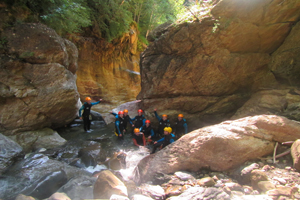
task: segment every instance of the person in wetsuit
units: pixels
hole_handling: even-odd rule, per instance
[[[144,134],[141,132],[140,131],[138,128],[135,128],[134,131],[133,138],[132,138],[134,145],[139,147],[140,146],[146,146],[146,142]]]
[[[139,128],[138,129],[144,125],[146,120],[143,114],[143,112],[140,108],[138,111],[138,115],[131,119],[131,120],[133,123],[133,125],[131,125],[135,128]]]
[[[145,122],[145,126],[144,124],[140,129],[140,131],[144,133],[146,140],[151,143],[153,139],[154,141],[155,137],[155,133],[152,127],[151,128],[150,120],[146,120]]]
[[[91,121],[90,116],[90,111],[92,106],[99,104],[102,100],[103,99],[99,99],[99,101],[97,102],[92,103],[90,97],[86,97],[85,100],[86,101],[79,110],[79,116],[81,120],[82,118],[84,125],[84,131],[87,132],[91,132],[92,130],[90,128]],[[81,113],[83,109],[83,114],[81,114]]]
[[[157,148],[163,148],[168,145],[174,142],[175,140],[175,136],[176,135],[172,134],[172,128],[170,127],[165,127],[164,130],[164,137],[159,140],[155,142],[154,143],[153,149],[151,153],[151,154],[155,153]]]
[[[124,109],[123,112],[124,114],[123,115],[124,123],[123,121],[124,125],[125,133],[127,130],[127,126],[128,122],[132,125],[133,124],[131,120],[131,119],[128,114],[128,110],[126,109]],[[113,112],[109,112],[116,117],[116,120],[118,118],[118,114]]]
[[[178,117],[177,121],[175,122],[174,131],[173,133],[176,137],[176,139],[179,139],[182,135],[187,134],[188,130],[188,128],[187,124],[186,119],[182,118],[184,117],[183,114],[179,114]]]
[[[157,131],[159,135],[157,136],[159,137],[163,137],[164,135],[164,128],[166,127],[170,127],[170,122],[167,118],[167,115],[165,114],[162,115],[162,117],[161,119],[157,113],[157,109],[154,109],[154,111],[155,115],[159,122],[158,131]]]
[[[115,134],[118,138],[118,140],[122,140],[124,139],[124,135],[125,131],[124,124],[123,113],[124,115],[123,111],[119,111],[118,113],[118,117],[115,121]]]

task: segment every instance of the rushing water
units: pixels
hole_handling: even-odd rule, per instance
[[[83,125],[81,120],[75,120],[70,126],[62,128],[56,130],[61,136],[67,140],[66,144],[60,147],[52,149],[42,149],[38,152],[34,152],[27,155],[16,163],[4,174],[0,178],[0,199],[15,199],[15,195],[22,193],[28,195],[33,194],[40,183],[47,182],[42,177],[47,174],[46,178],[57,177],[62,177],[61,183],[65,184],[65,172],[70,176],[76,176],[87,175],[91,177],[91,173],[98,172],[105,169],[109,169],[119,171],[125,180],[131,179],[133,170],[140,160],[149,154],[149,150],[145,147],[139,148],[133,145],[131,133],[131,128],[129,128],[130,131],[124,135],[124,140],[119,142],[114,133],[114,123],[107,125],[102,121],[92,121],[91,127],[93,131],[88,133],[83,130]],[[112,168],[113,164],[110,158],[121,152],[125,155],[126,165],[116,169]],[[56,188],[52,188],[54,193],[61,186],[56,184]],[[74,165],[76,168],[67,169]],[[59,173],[64,173],[64,175],[59,175]],[[42,197],[37,199],[43,199]],[[62,169],[65,171],[60,171]]]

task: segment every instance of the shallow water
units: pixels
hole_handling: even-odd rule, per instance
[[[60,128],[56,130],[63,138],[67,140],[66,144],[60,147],[40,152],[36,152],[27,155],[24,159],[19,161],[10,168],[7,173],[2,175],[0,179],[0,185],[3,190],[0,190],[0,193],[7,192],[12,194],[4,194],[0,195],[0,198],[5,199],[14,199],[13,197],[26,189],[35,182],[41,178],[39,177],[46,173],[44,168],[38,169],[44,164],[38,163],[45,159],[49,160],[53,160],[54,163],[49,166],[56,168],[52,166],[58,165],[55,162],[78,167],[78,170],[84,169],[87,173],[91,173],[98,172],[105,169],[110,169],[107,160],[117,152],[122,152],[126,154],[126,168],[119,170],[114,170],[120,172],[125,180],[131,179],[133,170],[140,160],[149,154],[149,150],[146,148],[139,148],[133,145],[130,127],[129,130],[124,136],[124,140],[120,142],[114,134],[114,123],[107,125],[102,121],[92,121],[91,128],[94,130],[90,133],[88,133],[83,130],[83,125],[81,120],[75,120],[72,124],[67,127]],[[86,162],[81,162],[85,159],[85,154],[80,156],[80,153],[84,148],[95,147],[96,152],[100,152],[101,158],[103,162],[99,162],[98,157],[96,162],[86,164]],[[93,152],[94,148],[90,151]],[[49,167],[49,172],[51,171]]]

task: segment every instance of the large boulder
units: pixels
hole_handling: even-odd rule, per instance
[[[276,88],[282,82],[277,80],[282,76],[279,71],[284,71],[286,65],[292,65],[291,76],[296,84],[299,68],[296,57],[298,50],[287,47],[283,48],[278,54],[289,48],[294,61],[288,60],[290,64],[280,65],[287,59],[276,62],[277,58],[269,54],[277,50],[290,32],[294,24],[298,22],[300,14],[298,11],[300,7],[300,1],[273,1],[269,0],[255,1],[233,0],[222,0],[211,11],[212,16],[188,23],[175,24],[164,29],[164,34],[158,36],[141,55],[141,84],[142,88],[138,98],[142,100],[144,110],[152,110],[156,108],[171,116],[172,121],[179,112],[184,114],[191,127],[201,127],[208,124],[218,123],[231,117],[252,95],[261,90]],[[297,39],[298,28],[294,27],[293,36],[290,41],[296,41],[295,48],[298,44]],[[271,65],[272,59],[277,66],[283,66],[274,74]],[[278,104],[273,106],[277,108]]]
[[[255,159],[269,154],[273,152],[275,141],[282,142],[294,140],[300,137],[300,123],[282,117],[271,115],[256,116],[243,118],[233,121],[226,121],[220,124],[199,129],[185,135],[175,142],[169,145],[160,151],[141,160],[136,169],[136,182],[145,182],[153,179],[157,173],[173,173],[180,170],[193,171],[198,171],[201,169],[210,169],[214,171],[227,171],[239,166],[246,161]]]
[[[12,139],[18,143],[23,149],[26,153],[42,148],[50,149],[64,145],[66,142],[66,140],[60,136],[57,132],[49,128],[46,128],[38,130],[22,132],[18,134],[9,136]]]
[[[75,68],[77,58],[76,53],[76,47],[56,34],[54,30],[47,27],[41,24],[19,24],[14,27],[8,27],[2,32],[1,37],[5,37],[7,41],[5,48],[8,53],[0,55],[0,98],[1,102],[0,107],[1,116],[0,120],[1,124],[0,130],[5,134],[11,134],[11,132],[17,132],[38,129],[45,127],[59,127],[69,123],[75,118],[79,107],[78,101],[79,97],[76,84]]]
[[[50,159],[50,158],[42,154],[36,154],[32,153],[23,160],[19,161],[12,166],[6,172],[2,179],[0,179],[0,199],[14,199],[17,195],[21,193],[27,195],[33,196],[39,199],[43,199],[49,197],[54,193],[71,178],[80,176],[87,175],[91,176],[91,174],[85,171],[75,167],[73,167],[65,163]]]
[[[0,169],[0,174],[6,170],[13,162],[15,157],[19,156],[22,152],[23,150],[21,146],[17,143],[9,138],[5,136],[0,133],[0,142],[1,150]]]
[[[300,90],[296,88],[284,88],[280,89],[273,89],[263,90],[256,93],[252,95],[250,99],[241,107],[237,110],[235,114],[230,119],[238,119],[244,117],[265,114],[274,114],[286,116],[287,118],[300,121]]]

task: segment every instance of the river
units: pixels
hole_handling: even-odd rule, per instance
[[[93,131],[88,133],[83,130],[83,125],[81,120],[77,119],[73,123],[66,127],[60,128],[56,130],[63,138],[67,140],[66,144],[58,148],[52,149],[40,149],[35,152],[26,155],[18,161],[5,173],[0,178],[0,199],[14,199],[20,193],[31,196],[37,188],[45,179],[45,175],[49,178],[57,175],[63,169],[66,173],[68,181],[71,176],[83,175],[92,177],[92,174],[102,170],[109,169],[120,173],[124,180],[130,180],[133,171],[138,162],[143,158],[149,154],[149,150],[145,147],[139,148],[133,145],[132,137],[130,131],[124,135],[124,140],[119,142],[114,133],[114,123],[106,125],[104,121],[92,121],[91,127]],[[125,162],[111,162],[115,154],[120,154],[124,155]],[[48,194],[37,195],[38,198],[47,197]],[[71,165],[73,169],[68,169]],[[78,171],[74,170],[74,165]],[[53,175],[53,172],[57,173]]]

